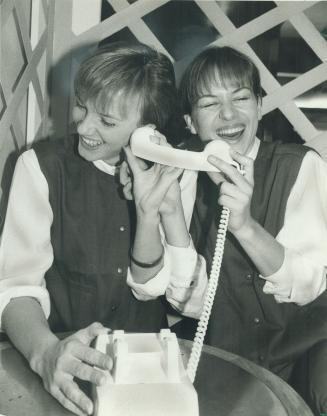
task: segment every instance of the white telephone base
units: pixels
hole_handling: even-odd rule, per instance
[[[164,329],[159,333],[140,333],[126,334],[121,330],[116,330],[112,334],[98,336],[95,347],[100,351],[110,355],[113,360],[113,368],[105,385],[94,387],[93,395],[95,406],[94,416],[199,416],[197,393],[186,372],[183,364],[176,336],[168,329]]]

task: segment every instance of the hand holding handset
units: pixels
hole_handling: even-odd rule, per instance
[[[218,172],[218,169],[209,163],[207,159],[209,155],[214,155],[238,168],[240,166],[231,157],[229,153],[229,146],[227,143],[220,140],[214,140],[210,141],[202,152],[187,151],[164,146],[157,144],[151,141],[150,137],[155,135],[155,130],[149,126],[144,126],[135,130],[131,137],[130,146],[134,155],[140,158],[165,165],[190,170],[213,172]]]

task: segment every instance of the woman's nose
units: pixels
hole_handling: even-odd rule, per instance
[[[235,109],[232,102],[226,102],[222,104],[219,110],[219,118],[225,120],[232,120],[235,114]]]
[[[77,122],[77,130],[78,134],[83,135],[90,135],[94,133],[95,129],[95,124],[91,114],[87,114],[83,116],[85,117],[80,118]]]

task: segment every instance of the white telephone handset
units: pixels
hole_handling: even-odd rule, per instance
[[[210,141],[202,152],[187,151],[164,146],[154,143],[150,140],[150,136],[154,136],[155,132],[153,128],[149,126],[144,126],[135,130],[131,137],[130,146],[134,155],[140,158],[165,165],[190,170],[214,172],[219,170],[216,168],[207,161],[208,155],[215,155],[238,168],[239,168],[238,164],[232,159],[229,153],[229,146],[227,143],[220,140],[214,140]]]

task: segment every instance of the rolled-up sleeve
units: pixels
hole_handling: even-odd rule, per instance
[[[191,237],[189,246],[184,248],[171,246],[166,243],[163,232],[161,232],[164,249],[164,264],[162,268],[154,278],[143,284],[139,284],[134,281],[129,269],[127,281],[131,287],[135,296],[140,300],[149,300],[161,295],[165,294],[168,301],[172,306],[186,316],[197,318],[201,313],[207,282],[206,266],[203,257],[198,255],[193,245]],[[192,215],[195,197],[197,176],[195,172],[185,171],[180,184],[182,201],[186,223],[189,228]]]
[[[300,171],[287,203],[284,224],[276,238],[285,248],[285,255],[283,263],[279,270],[271,276],[260,276],[265,279],[264,292],[273,295],[277,302],[293,302],[301,305],[305,305],[316,299],[326,288],[327,260],[327,165],[316,153],[309,151],[304,158]]]
[[[29,296],[35,298],[43,308],[46,318],[50,312],[50,304],[49,295],[45,285],[44,275],[51,265],[53,260],[53,252],[50,237],[50,230],[53,217],[48,195],[48,186],[45,178],[41,171],[34,150],[29,150],[21,155],[17,162],[13,178],[8,204],[6,218],[0,244],[0,323],[3,311],[12,298]]]

